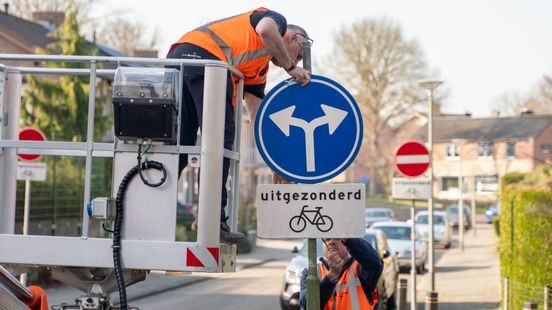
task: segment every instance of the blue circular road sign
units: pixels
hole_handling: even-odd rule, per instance
[[[301,183],[317,183],[331,179],[347,168],[355,158],[360,148],[363,130],[361,113],[352,95],[342,86],[329,78],[317,75],[313,75],[310,83],[303,87],[289,79],[280,83],[273,88],[262,101],[256,116],[255,133],[257,147],[264,160],[272,170],[289,180]]]

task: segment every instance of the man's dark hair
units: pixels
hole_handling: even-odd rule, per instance
[[[287,28],[295,33],[303,36],[310,41],[312,40],[308,35],[304,28],[301,27],[293,24],[288,24]]]

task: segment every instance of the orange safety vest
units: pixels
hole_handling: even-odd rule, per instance
[[[334,289],[334,292],[328,301],[324,306],[324,310],[372,310],[378,301],[378,294],[377,289],[374,290],[373,297],[373,304],[370,303],[363,289],[357,273],[358,261],[353,261],[349,268],[343,272],[339,280]],[[319,278],[322,279],[329,273],[324,264],[319,263],[318,266]]]
[[[268,64],[272,57],[268,53],[261,39],[252,26],[250,22],[250,17],[253,12],[262,11],[267,11],[268,9],[262,7],[252,11],[231,17],[209,23],[183,35],[175,44],[188,43],[201,47],[237,69],[244,75],[244,84],[249,85],[264,84],[266,80],[268,69]]]

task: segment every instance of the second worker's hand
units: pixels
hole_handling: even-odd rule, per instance
[[[328,263],[330,267],[330,271],[329,271],[328,275],[332,281],[335,281],[339,275],[345,263],[345,261],[338,255],[337,251],[333,250],[334,249],[329,249],[328,252]]]

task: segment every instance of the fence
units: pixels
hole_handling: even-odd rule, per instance
[[[31,194],[32,210],[30,214],[29,233],[33,235],[52,235],[77,236],[81,234],[80,220],[82,216],[82,205],[84,186],[85,163],[83,158],[75,158],[71,161],[63,160],[66,156],[45,156],[44,161],[47,166],[47,179],[43,182],[33,182]],[[91,197],[106,197],[111,196],[111,174],[112,158],[94,158],[91,179]],[[16,219],[15,232],[20,234],[22,230],[25,181],[21,181],[17,183],[16,200]],[[96,234],[91,233],[96,238]]]
[[[552,310],[552,287],[550,286],[539,287],[511,280],[507,278],[503,278],[503,299],[502,297],[503,310],[514,309],[520,309],[516,306],[528,302],[530,302],[538,305],[538,309],[547,310]]]

